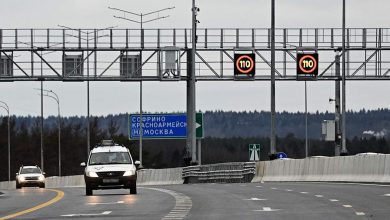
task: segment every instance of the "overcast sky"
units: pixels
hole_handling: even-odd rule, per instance
[[[114,12],[106,8],[109,6],[131,11],[145,13],[167,7],[175,6],[176,8],[160,15],[171,15],[168,18],[145,24],[144,28],[191,28],[191,0],[34,0],[2,0],[0,10],[0,28],[57,28],[58,24],[78,28],[103,28],[109,26],[118,26],[118,28],[139,28],[136,24],[113,18]],[[270,111],[270,82],[197,82],[197,110]],[[270,0],[198,0],[200,28],[266,28],[270,27]],[[341,27],[342,0],[276,0],[276,26],[280,28],[289,27]],[[103,82],[91,82],[91,115],[101,115],[134,112],[139,110],[139,83]],[[144,111],[157,112],[185,111],[186,105],[186,82],[144,82]],[[359,110],[364,109],[389,108],[390,81],[362,81],[347,83],[347,109]],[[390,5],[389,0],[347,0],[347,27],[378,27],[387,28],[390,21],[389,11]],[[11,114],[22,115],[40,115],[40,98],[34,88],[40,88],[39,82],[14,82],[0,84],[0,100],[9,103]],[[62,114],[67,116],[78,115],[86,115],[86,82],[79,83],[45,82],[44,87],[55,91],[60,97]],[[276,82],[276,111],[304,111],[304,82]],[[309,112],[322,111],[334,111],[334,104],[329,104],[328,99],[334,96],[334,82],[308,82],[308,108]],[[45,116],[58,114],[56,102],[45,98]]]

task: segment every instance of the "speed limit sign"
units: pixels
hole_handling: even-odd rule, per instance
[[[253,53],[241,54],[236,53],[235,55],[234,53],[234,73],[235,79],[243,79],[254,78],[255,74],[255,56]]]
[[[318,53],[298,53],[297,56],[297,79],[301,78],[310,79],[310,78],[315,79],[318,75]]]

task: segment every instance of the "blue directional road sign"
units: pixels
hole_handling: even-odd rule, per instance
[[[278,152],[277,154],[277,158],[287,158],[287,154],[283,152]]]
[[[168,138],[177,139],[186,138],[187,132],[187,119],[186,114],[142,114],[143,121],[142,134],[142,138],[147,139],[170,139]],[[132,140],[139,139],[140,135],[140,115],[134,115],[129,115],[129,138]],[[203,120],[202,113],[197,113],[197,138],[203,138]]]

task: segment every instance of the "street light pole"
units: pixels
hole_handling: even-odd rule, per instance
[[[305,158],[309,157],[308,156],[308,120],[307,103],[307,82],[305,79]]]
[[[8,124],[8,181],[12,180],[11,179],[11,173],[10,169],[11,171],[10,158],[10,118],[9,107],[5,102],[1,101],[0,102],[0,103],[4,104],[4,106],[0,106],[2,108],[6,110],[8,115],[7,126]]]
[[[90,84],[89,75],[90,77],[89,68],[89,55],[87,58],[87,79],[88,77],[87,84],[87,118],[86,116],[87,122],[87,158],[89,157],[90,149]],[[88,32],[80,31],[83,33],[87,35],[86,39],[80,38],[87,41],[87,49],[89,49],[89,43],[90,37],[89,39],[89,34],[94,34],[100,31],[101,31],[114,28],[118,26],[111,26],[102,29],[98,29],[93,31]],[[62,25],[58,25],[59,27],[71,30],[78,30],[73,28],[72,28]],[[96,64],[96,50],[95,53],[95,61],[94,61]],[[95,74],[96,72],[96,65],[95,67]]]
[[[167,10],[173,9],[176,7],[171,7],[158,10],[143,14],[144,13],[136,13],[116,8],[108,7],[109,9],[126,13],[140,17],[140,21],[138,21],[118,16],[112,16],[115,18],[121,19],[140,24],[140,32],[142,33],[144,23],[149,23],[149,22],[169,17],[169,16],[160,16],[154,19],[149,20],[145,21],[143,20],[144,16],[150,15],[153,14]],[[143,88],[142,79],[140,79],[140,98],[139,102],[140,110],[140,117],[139,138],[139,157],[140,163],[139,167],[142,168],[143,166],[142,154],[143,150],[143,119],[142,121],[143,115],[143,104],[142,100],[143,94],[142,95]],[[142,51],[140,51],[141,61],[142,59]]]
[[[58,110],[58,175],[61,176],[61,124],[60,107],[60,103],[58,95],[53,91],[52,90],[48,90],[44,89],[43,91],[47,93],[45,94],[42,93],[43,96],[49,97],[56,101],[57,102]],[[49,95],[49,93],[53,94],[54,95]]]
[[[276,144],[275,113],[275,61],[275,0],[272,0],[271,3],[271,128],[270,149],[270,159],[276,159]]]
[[[342,128],[342,139],[341,156],[344,156],[348,154],[346,146],[346,58],[345,53],[346,55],[345,40],[346,36],[345,31],[346,26],[345,13],[345,0],[343,0],[342,13],[342,58],[343,56],[342,63],[342,124],[341,122]]]

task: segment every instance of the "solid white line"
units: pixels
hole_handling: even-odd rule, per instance
[[[334,199],[330,199],[331,202],[338,202],[340,200]]]
[[[356,215],[360,216],[364,216],[366,214],[363,212],[356,212],[355,211]]]
[[[343,205],[343,207],[348,208],[352,208],[352,206],[350,205]]]

